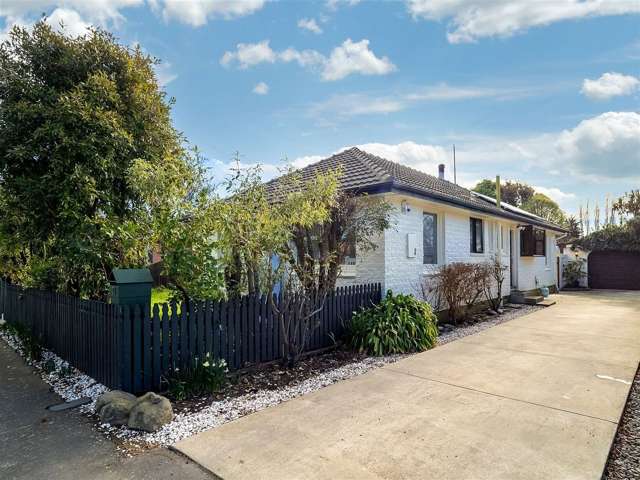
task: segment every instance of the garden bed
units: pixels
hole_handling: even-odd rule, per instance
[[[319,355],[305,357],[293,369],[285,369],[276,363],[235,375],[230,383],[222,392],[185,401],[174,401],[175,419],[156,433],[139,432],[123,427],[114,427],[96,422],[97,428],[115,441],[119,448],[127,455],[155,446],[167,446],[202,431],[219,426],[243,416],[319,389],[332,384],[367,372],[404,358],[409,355],[396,355],[373,357],[339,348]],[[87,396],[94,400],[107,389],[89,377],[74,369],[64,375],[66,363],[50,352],[44,351],[42,362],[31,362],[48,384],[67,401]],[[439,334],[438,344],[442,345],[500,324],[542,308],[534,306],[507,306],[501,315],[479,315],[476,322],[447,328]],[[23,355],[19,340],[3,331],[1,336],[17,351]],[[45,373],[44,364],[47,359],[53,359],[56,366],[53,372]],[[94,416],[93,402],[80,408],[89,415]]]
[[[635,377],[621,421],[618,427],[616,435],[603,476],[603,480],[617,480],[640,479],[640,368]]]

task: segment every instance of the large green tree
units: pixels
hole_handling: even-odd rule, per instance
[[[613,210],[617,212],[622,215],[625,215],[633,217],[640,217],[640,189],[635,189],[637,190],[632,190],[621,197],[613,204]]]
[[[84,36],[72,38],[51,29],[43,20],[30,29],[15,27],[0,47],[0,189],[3,198],[0,204],[0,273],[27,284],[91,298],[105,298],[107,291],[107,275],[114,266],[138,266],[143,264],[149,247],[145,225],[139,218],[148,208],[130,181],[130,170],[134,162],[142,162],[161,170],[185,161],[181,135],[173,128],[170,118],[170,102],[159,87],[154,74],[154,60],[140,50],[120,45],[112,35],[102,30],[94,30]]]
[[[567,221],[566,215],[558,205],[557,203],[542,193],[536,193],[522,205],[523,209],[558,225],[565,225]]]
[[[513,181],[507,181],[501,185],[501,200],[507,203],[521,208],[532,198],[536,191],[530,186],[521,182]],[[485,179],[476,184],[473,190],[484,195],[494,198],[496,198],[496,181]]]
[[[560,225],[564,225],[567,221],[565,214],[557,203],[542,193],[537,193],[533,187],[524,183],[516,181],[508,181],[501,185],[501,200],[507,203],[515,206]],[[494,180],[484,179],[476,184],[473,190],[484,195],[496,198],[496,184]]]

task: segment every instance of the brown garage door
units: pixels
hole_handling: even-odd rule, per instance
[[[590,253],[588,260],[588,266],[589,284],[590,288],[599,289],[615,289],[640,290],[640,253],[601,251],[595,251]]]

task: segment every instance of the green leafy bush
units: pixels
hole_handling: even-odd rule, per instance
[[[378,304],[368,309],[364,309],[354,315],[352,319],[349,334],[349,338],[351,346],[361,352],[367,352],[377,356],[396,353],[406,353],[426,350],[434,346],[438,337],[437,318],[428,303],[420,301],[411,295],[394,294],[389,290],[383,300]]]
[[[565,282],[567,286],[572,287],[578,287],[581,279],[585,277],[586,273],[583,268],[587,260],[580,258],[566,263],[563,270]]]
[[[40,361],[42,358],[43,347],[40,338],[33,334],[29,328],[22,324],[18,323],[14,325],[4,321],[0,327],[9,334],[17,338],[21,342],[22,349],[28,360],[35,361]]]
[[[202,363],[196,358],[192,367],[185,370],[180,370],[176,367],[166,380],[168,393],[170,397],[176,400],[183,400],[220,391],[226,385],[227,381],[226,375],[228,371],[225,360],[214,361],[210,359],[210,355],[208,353]]]

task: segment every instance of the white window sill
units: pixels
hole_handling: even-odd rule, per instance
[[[341,265],[340,271],[339,278],[353,278],[357,277],[357,270],[356,265]]]

